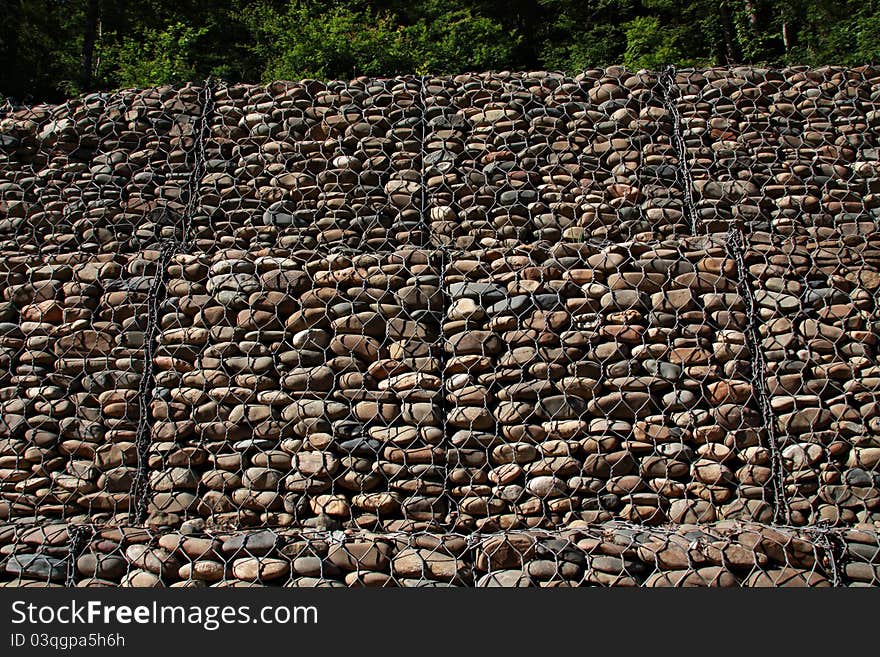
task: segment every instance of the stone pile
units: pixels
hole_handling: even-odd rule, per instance
[[[843,579],[848,586],[861,587],[880,586],[880,536],[874,531],[846,530],[841,533],[841,541],[845,547],[843,574]]]
[[[523,531],[478,535],[353,531],[246,530],[230,533],[167,530],[159,533],[131,526],[105,526],[86,533],[73,553],[68,546],[77,529],[63,525],[29,526],[8,525],[0,535],[0,586],[48,586],[66,584],[81,587],[248,587],[252,586],[321,587],[401,586],[406,587],[462,586],[466,587],[531,586],[669,587],[868,586],[880,583],[880,547],[876,532],[849,530],[825,532],[776,528],[756,523],[727,521],[703,525],[683,524],[669,530],[613,521],[600,525],[580,523],[564,531],[545,532]]]
[[[244,251],[230,248],[199,256],[179,255],[169,267],[168,298],[160,313],[151,445],[148,457],[151,490],[150,523],[176,525],[188,516],[209,517],[215,526],[298,525],[305,527],[353,526],[389,529],[429,529],[445,518],[446,453],[441,402],[440,313],[443,305],[437,254],[419,248],[383,253],[322,254],[318,251]]]
[[[356,249],[365,252],[393,250],[402,245],[424,245],[429,239],[423,215],[422,148],[424,129],[419,80],[398,78],[387,80],[357,79],[350,82],[279,82],[268,86],[236,85],[216,90],[204,151],[205,171],[198,182],[198,207],[190,220],[194,247],[207,253],[226,248],[248,250],[264,246],[317,249],[327,252],[337,249]]]
[[[733,222],[784,235],[795,230],[828,237],[836,226],[845,227],[845,233],[863,234],[867,223],[876,225],[878,172],[880,157],[878,134],[880,127],[880,77],[874,66],[854,69],[796,67],[780,70],[738,67],[678,71],[672,93],[686,148],[687,167],[693,180],[693,193],[699,219],[708,232],[724,232]]]
[[[770,455],[751,383],[751,357],[743,332],[747,321],[736,278],[736,267],[723,242],[703,237],[659,242],[622,242],[601,248],[587,244],[560,244],[550,248],[486,249],[451,254],[443,283],[449,299],[443,330],[446,356],[447,435],[451,444],[450,492],[457,501],[461,527],[508,529],[523,525],[552,527],[578,519],[596,522],[614,517],[650,524],[713,521],[717,518],[773,519],[765,487],[771,478]]]
[[[127,509],[138,462],[135,440],[141,411],[138,395],[145,367],[143,350],[147,295],[155,273],[157,251],[146,251],[130,254],[59,253],[42,256],[31,254],[9,255],[0,260],[5,275],[3,315],[0,325],[0,385],[4,394],[0,405],[0,517],[59,517],[106,512],[114,513]]]
[[[25,522],[5,523],[0,526],[0,574],[0,586],[27,587],[62,586],[66,584],[72,567],[70,526],[63,522],[50,521],[46,522]]]
[[[877,363],[877,338],[880,333],[880,307],[877,300],[880,287],[880,234],[852,235],[841,234],[819,242],[801,234],[781,241],[764,232],[749,235],[746,259],[756,298],[762,351],[766,360],[765,384],[781,453],[789,520],[799,525],[829,522],[833,524],[876,523],[880,520],[880,367]]]
[[[90,94],[50,109],[40,108],[13,113],[0,121],[4,142],[0,164],[0,251],[5,256],[21,251],[32,253],[132,253],[179,234],[181,217],[193,160],[194,131],[201,112],[198,87],[187,86],[182,88],[162,87],[140,91],[128,90],[112,94]]]
[[[586,239],[619,241],[646,234],[658,239],[690,231],[683,215],[683,179],[673,142],[673,117],[664,102],[664,93],[656,74],[613,67],[569,77],[545,72],[468,75],[424,80],[424,98],[427,132],[424,145],[423,182],[427,190],[430,227],[437,242],[465,251],[475,245],[512,247],[535,242],[580,242]]]
[[[746,259],[760,330],[761,350],[767,365],[764,381],[779,438],[788,518],[794,524],[876,522],[880,517],[880,438],[876,354],[880,276],[880,243],[877,238],[880,179],[880,151],[878,147],[880,80],[873,69],[824,69],[757,70],[742,68],[681,72],[676,77],[677,100],[699,216],[708,231],[725,230],[732,222],[747,226]]]
[[[569,75],[539,72],[171,87],[87,95],[59,105],[8,111],[0,119],[0,535],[7,581],[141,585],[273,583],[339,585],[432,582],[466,585],[567,584],[876,584],[880,519],[880,375],[876,355],[880,324],[880,69],[722,68],[655,73],[610,67]],[[372,560],[363,569],[334,562],[342,535]],[[516,543],[497,564],[464,536]],[[697,553],[653,559],[659,540]],[[764,549],[764,531],[795,550]]]

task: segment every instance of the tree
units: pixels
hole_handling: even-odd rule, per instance
[[[248,15],[248,24],[256,37],[256,51],[266,63],[262,76],[264,80],[305,77],[320,78],[349,77],[360,75],[388,76],[405,73],[445,73],[505,66],[511,62],[511,52],[518,42],[517,34],[507,33],[499,23],[470,9],[462,9],[454,2],[434,0],[420,5],[420,11],[401,16],[388,8],[375,10],[363,3],[342,3],[332,6],[310,2],[291,2],[281,13],[268,3],[259,3]]]
[[[146,29],[143,34],[145,38],[137,40],[123,37],[119,43],[108,48],[107,55],[108,65],[114,67],[114,77],[118,85],[124,87],[144,87],[170,83],[179,83],[195,79],[197,75],[193,61],[198,39],[206,33],[206,28],[195,29],[178,22],[159,29]]]
[[[880,60],[880,0],[505,0],[422,0],[144,0],[8,0],[0,17],[0,63],[4,70],[0,93],[19,102],[56,101],[86,91],[203,79],[210,74],[233,82],[305,77],[346,78],[356,75],[455,73],[475,70],[544,68],[571,71],[622,63],[632,67],[651,67],[742,63],[764,65],[796,63],[853,65]]]
[[[100,19],[99,14],[99,4],[98,0],[87,0],[81,64],[81,85],[82,89],[87,90],[91,88],[93,73],[95,44],[97,36],[99,23]]]

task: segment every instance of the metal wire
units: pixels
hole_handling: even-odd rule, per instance
[[[450,581],[466,584],[871,584],[880,500],[876,349],[880,253],[877,243],[880,75],[875,69],[669,68],[660,73],[613,67],[574,74],[529,72],[227,85],[222,83],[89,95],[55,107],[7,108],[0,119],[0,517],[9,529],[8,581],[70,583],[110,556],[114,584],[246,583],[266,555],[275,583],[299,581],[285,538],[241,556],[183,570],[180,550],[162,545],[180,536],[259,542],[270,536],[308,536],[308,571],[333,585]],[[381,569],[355,558],[340,570],[323,546],[373,541],[378,534]],[[785,556],[729,533],[724,524],[778,538],[793,551]],[[500,541],[504,575],[483,567],[485,542]],[[641,539],[683,547],[673,568]],[[629,536],[633,544],[595,548],[596,533]],[[172,574],[150,570],[153,557],[177,565]],[[726,562],[742,548],[757,568]],[[723,559],[712,552],[715,539],[732,547]]]
[[[157,532],[129,526],[46,525],[17,527],[15,535],[0,535],[4,546],[17,539],[19,548],[0,577],[0,586],[38,586],[63,584],[80,587],[312,586],[524,586],[681,587],[854,586],[877,585],[877,536],[823,526],[801,528],[730,522],[686,528],[662,528],[615,521],[607,524],[571,527],[566,530],[527,530],[485,533],[452,533],[336,531],[265,529],[230,532]]]
[[[684,194],[684,206],[685,218],[689,225],[692,235],[697,235],[701,233],[701,226],[695,210],[693,198],[693,179],[690,173],[687,149],[682,133],[682,122],[675,99],[677,91],[675,79],[677,69],[671,65],[664,69],[660,79],[663,97],[665,104],[673,118],[673,143],[676,149],[678,164],[680,168],[682,179],[682,186]]]
[[[767,371],[758,330],[758,320],[755,310],[755,300],[748,282],[748,276],[743,257],[743,240],[741,230],[737,227],[728,232],[728,242],[730,256],[735,260],[746,313],[746,335],[749,351],[752,356],[751,366],[752,380],[766,433],[766,445],[770,452],[772,475],[773,522],[781,524],[789,524],[790,520],[788,514],[789,507],[785,497],[785,490],[783,462],[778,446],[779,442],[776,436],[776,423],[765,386]]]

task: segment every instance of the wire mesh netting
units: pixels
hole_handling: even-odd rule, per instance
[[[480,534],[406,532],[332,531],[288,529],[258,529],[233,532],[155,532],[142,527],[57,524],[7,525],[0,536],[6,567],[0,586],[155,587],[235,587],[250,586],[323,587],[397,586],[410,587],[458,586],[497,587],[522,586],[667,587],[783,587],[874,586],[880,584],[880,545],[875,532],[839,529],[803,529],[735,521],[661,528],[615,521],[600,524],[576,523],[563,531],[529,530]]]
[[[8,109],[0,121],[0,569],[5,585],[404,585],[854,586],[880,584],[880,413],[876,356],[880,270],[877,186],[880,73],[876,69],[736,68],[651,72],[612,67],[571,76],[544,72],[245,85],[203,84],[84,96],[61,105]]]
[[[130,507],[130,491],[137,481],[139,428],[147,422],[145,391],[148,387],[150,307],[156,298],[162,243],[181,238],[190,172],[194,165],[193,132],[201,111],[197,87],[167,88],[80,97],[58,107],[41,107],[16,112],[4,119],[2,258],[3,411],[0,431],[3,437],[2,516],[51,518],[123,512]]]

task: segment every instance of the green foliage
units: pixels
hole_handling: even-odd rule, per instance
[[[854,27],[857,47],[854,53],[854,59],[859,62],[866,61],[876,62],[880,61],[880,15],[875,14],[860,16],[856,19]]]
[[[667,63],[682,60],[684,55],[678,45],[679,36],[676,31],[664,29],[656,17],[638,17],[625,25],[626,47],[623,63],[628,67],[634,69],[642,68],[657,69],[664,67]]]
[[[248,24],[257,37],[256,51],[266,62],[263,79],[325,78],[342,71],[347,76],[359,74],[380,75],[397,66],[403,47],[401,36],[387,16],[377,13],[348,10],[342,7],[332,7],[322,13],[317,7],[292,2],[282,14],[267,4],[259,5],[248,15]]]
[[[195,78],[194,54],[199,38],[207,32],[207,28],[196,29],[179,22],[167,25],[164,29],[146,29],[139,38],[125,37],[119,40],[118,44],[110,47],[106,53],[106,65],[113,69],[115,81],[120,87],[144,87],[172,83],[184,82]]]
[[[512,50],[521,40],[515,33],[506,33],[500,23],[483,16],[475,15],[471,9],[439,10],[432,19],[422,18],[416,24],[404,28],[411,55],[412,66],[410,70],[418,74],[459,72],[469,70],[495,69],[504,66],[510,59]]]
[[[597,66],[597,62],[614,62],[621,61],[620,45],[626,42],[624,25],[599,24],[590,28],[582,37],[572,44],[570,59],[563,68],[567,70],[579,70]]]
[[[601,65],[606,62],[621,63],[626,45],[624,24],[635,17],[634,3],[626,0],[594,0],[583,2],[572,0],[538,0],[547,17],[546,21],[538,31],[542,38],[539,61],[549,68],[564,70],[579,70]]]
[[[543,68],[572,71],[614,64],[658,69],[666,65],[759,64],[855,65],[880,61],[880,0],[504,0],[293,0],[6,0],[0,19],[0,94],[17,102],[58,101],[67,96],[92,90],[204,79],[209,73],[233,82],[309,77],[326,79],[403,74],[456,73],[470,70]]]
[[[517,37],[505,35],[500,24],[482,16],[475,16],[472,10],[448,7],[436,2],[425,5],[434,13],[429,17],[422,17],[410,24],[405,24],[398,15],[388,10],[376,11],[351,3],[329,6],[293,1],[280,13],[268,3],[257,4],[247,15],[247,23],[257,37],[255,51],[267,62],[262,76],[264,80],[279,79],[349,77],[360,75],[387,76],[404,73],[447,72],[495,67],[506,62]]]

